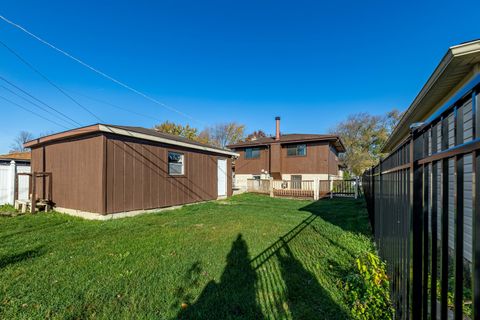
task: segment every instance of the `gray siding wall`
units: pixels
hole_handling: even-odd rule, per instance
[[[472,212],[473,200],[473,185],[472,154],[464,156],[464,197],[463,201],[464,209],[464,258],[472,263],[472,257],[473,251],[472,247],[473,239],[472,233],[473,217]],[[459,112],[463,112],[464,128],[463,137],[465,143],[473,140],[473,117],[472,102],[470,100],[461,107]]]

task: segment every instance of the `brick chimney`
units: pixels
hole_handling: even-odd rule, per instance
[[[280,118],[278,115],[276,118],[275,116],[276,124],[276,133],[275,140],[280,140]]]

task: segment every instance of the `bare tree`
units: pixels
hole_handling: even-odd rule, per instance
[[[248,135],[247,136],[245,140],[246,141],[250,141],[255,140],[259,138],[263,138],[267,137],[267,135],[262,129],[254,131]]]
[[[242,140],[244,137],[245,125],[242,125],[235,122],[228,123],[217,124],[209,128],[207,128],[201,132],[200,136],[208,141],[212,144],[222,148],[226,147],[227,145],[235,143]]]
[[[10,147],[11,148],[10,152],[23,152],[27,150],[28,149],[24,147],[24,143],[33,139],[34,139],[34,137],[32,133],[25,131],[21,131],[16,137]]]

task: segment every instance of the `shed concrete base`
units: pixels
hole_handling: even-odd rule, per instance
[[[89,220],[98,220],[102,221],[122,218],[131,217],[143,214],[153,213],[178,209],[186,206],[203,203],[209,202],[211,201],[201,201],[203,202],[198,202],[175,206],[159,208],[150,209],[146,210],[138,210],[122,212],[115,213],[109,214],[104,214],[89,212],[73,209],[59,207],[55,207],[54,210],[57,212],[63,213],[72,216],[78,217]]]

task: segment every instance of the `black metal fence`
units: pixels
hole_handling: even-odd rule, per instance
[[[478,85],[463,93],[427,122],[411,130],[411,134],[388,157],[363,175],[363,187],[379,253],[387,262],[391,283],[391,295],[398,319],[480,319],[480,138],[480,87]]]
[[[332,189],[331,193],[332,197],[352,197],[356,199],[362,192],[360,188],[360,180],[358,179],[347,179],[343,180],[333,180],[332,183]]]

